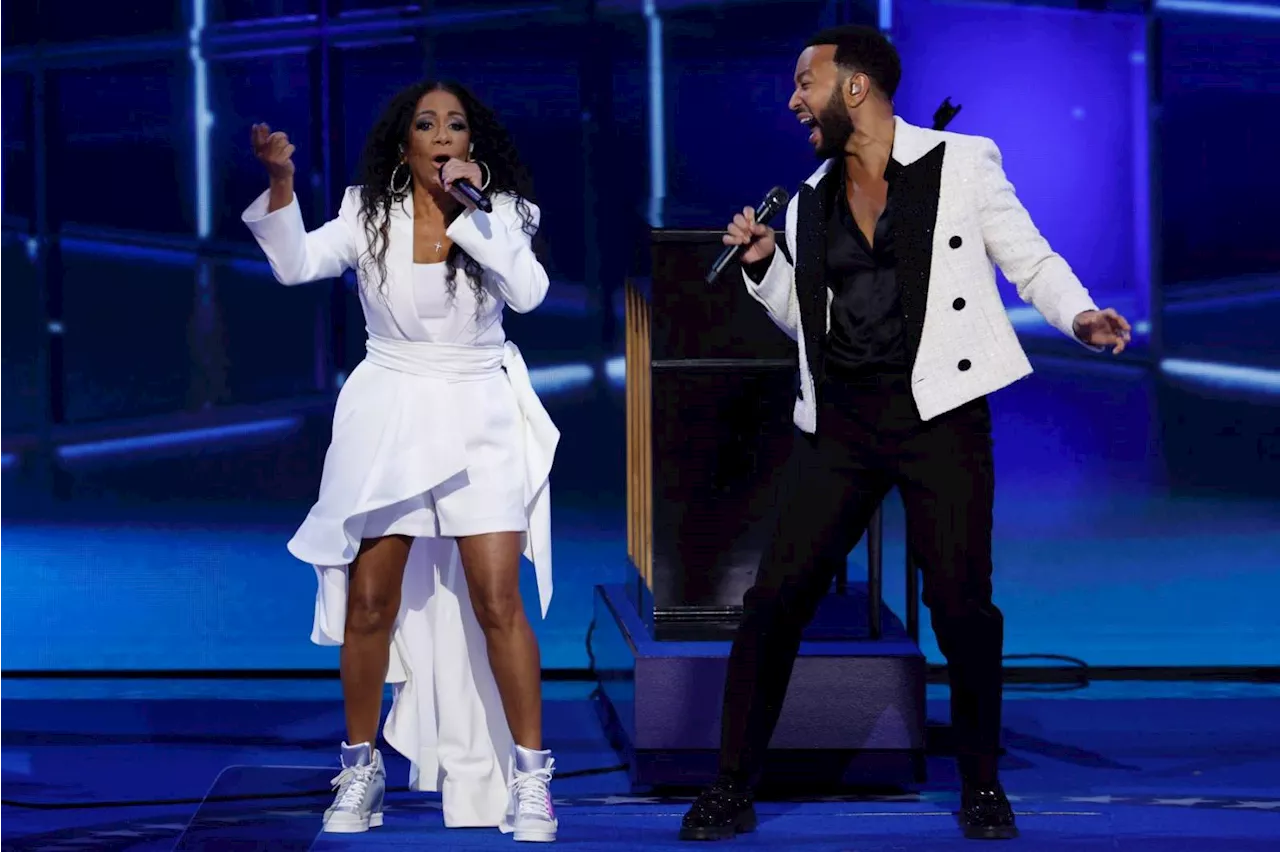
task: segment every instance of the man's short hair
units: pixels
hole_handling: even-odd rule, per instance
[[[900,83],[901,75],[900,57],[891,42],[876,28],[867,26],[847,25],[825,29],[813,36],[807,43],[807,47],[831,45],[836,48],[834,61],[841,70],[851,73],[864,73],[887,99],[892,100]]]

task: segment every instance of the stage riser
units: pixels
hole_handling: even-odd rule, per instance
[[[768,781],[791,786],[801,782],[819,788],[850,784],[894,786],[921,780],[925,742],[925,661],[917,646],[902,636],[900,626],[890,613],[884,617],[892,638],[880,641],[804,643],[769,755]],[[601,713],[613,726],[616,745],[628,755],[632,780],[635,785],[701,784],[714,776],[728,649],[727,642],[660,643],[648,637],[622,586],[596,588],[595,616],[588,643],[601,685]]]
[[[809,657],[798,659],[771,747],[779,749],[923,749],[925,661],[903,657]],[[721,711],[727,662],[725,658],[638,659],[635,671],[635,748],[643,750],[668,749],[708,749],[718,747]]]

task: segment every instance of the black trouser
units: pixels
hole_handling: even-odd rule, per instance
[[[991,532],[994,483],[990,412],[984,397],[925,423],[919,418],[905,378],[895,376],[857,384],[829,382],[823,384],[816,435],[797,433],[789,470],[782,487],[777,525],[761,562],[754,586],[744,595],[744,614],[729,657],[722,725],[721,772],[748,784],[754,781],[780,713],[803,630],[890,488],[897,485],[904,501],[910,558],[923,570],[923,595],[941,651],[949,663],[953,727],[963,774],[972,781],[994,781],[1000,728],[1003,616],[992,600]]]

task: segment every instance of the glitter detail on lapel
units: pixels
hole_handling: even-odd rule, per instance
[[[946,143],[942,142],[923,156],[903,167],[898,179],[901,183],[895,195],[894,239],[897,256],[897,274],[900,287],[908,363],[913,368],[923,332],[932,260],[933,238],[939,201],[941,174]]]
[[[816,393],[822,378],[826,331],[827,307],[825,275],[826,255],[825,225],[827,193],[821,180],[816,188],[805,184],[801,186],[797,210],[796,280],[797,296],[801,313],[801,323],[805,338],[805,352]]]

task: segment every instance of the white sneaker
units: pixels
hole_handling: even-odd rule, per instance
[[[510,784],[511,798],[510,810],[514,813],[514,840],[527,842],[551,842],[555,840],[558,827],[550,788],[554,767],[554,761],[549,750],[535,751],[516,745],[511,756],[512,771]]]
[[[383,804],[385,793],[385,770],[380,752],[367,743],[350,746],[343,742],[341,757],[343,769],[331,782],[337,792],[332,806],[325,811],[322,831],[333,833],[358,833],[383,825]]]

